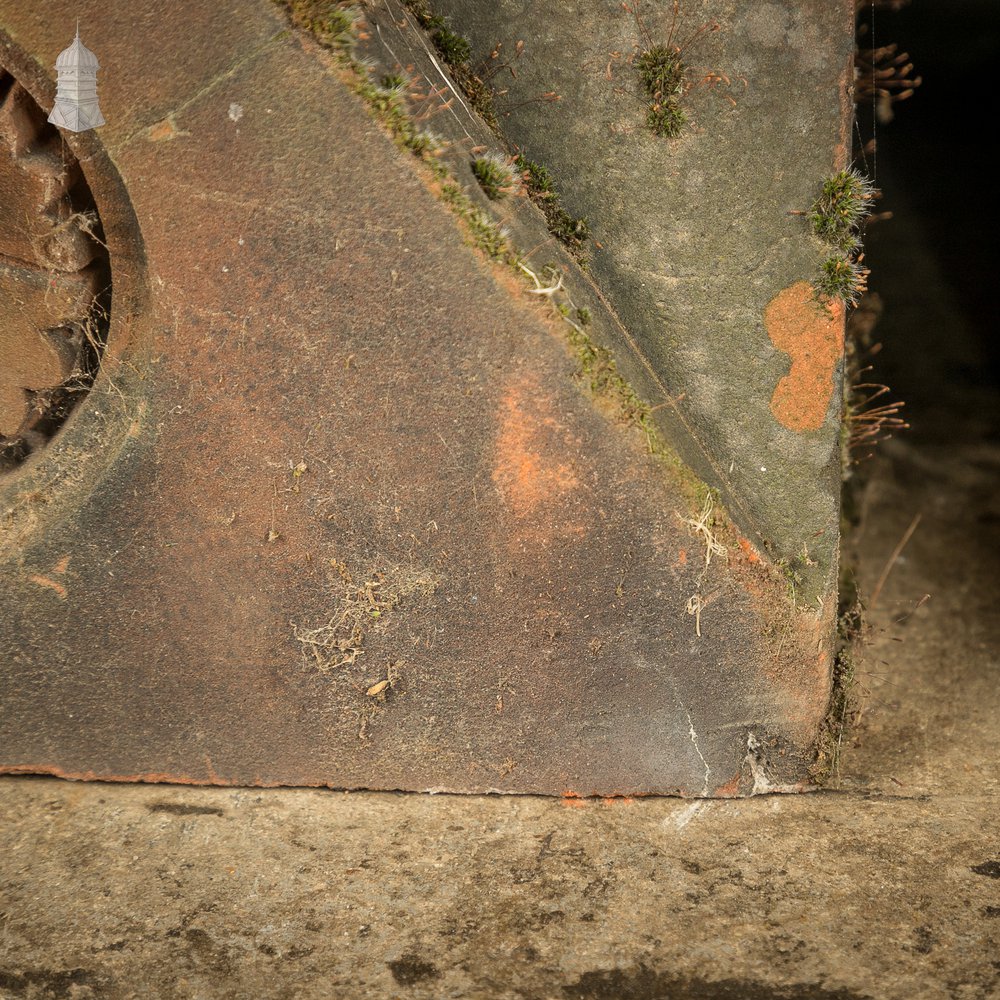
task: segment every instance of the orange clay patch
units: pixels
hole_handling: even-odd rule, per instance
[[[35,574],[29,577],[30,581],[40,586],[48,588],[54,591],[61,600],[66,600],[67,596],[67,591],[65,586],[57,581],[45,576]]]
[[[739,794],[739,787],[742,774],[738,773],[727,783],[717,788],[715,792],[716,796],[724,798],[735,797]]]
[[[738,540],[739,547],[751,564],[760,564],[761,558],[748,539],[741,537]]]
[[[577,486],[578,480],[570,465],[558,459],[564,456],[563,446],[566,430],[553,416],[551,402],[535,379],[530,374],[512,385],[503,399],[493,479],[515,515],[520,519],[528,518],[562,499]]]
[[[157,142],[171,140],[177,137],[190,135],[190,133],[182,130],[177,127],[172,115],[171,115],[149,127],[147,134],[150,141]]]
[[[799,432],[819,429],[823,424],[834,390],[833,374],[843,351],[844,335],[844,307],[842,303],[833,303],[826,309],[816,301],[811,285],[805,281],[800,281],[783,290],[768,303],[764,313],[765,328],[774,346],[790,355],[792,369],[778,383],[770,403],[773,415],[786,428]]]

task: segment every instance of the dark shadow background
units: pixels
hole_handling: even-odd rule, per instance
[[[870,225],[866,238],[866,264],[871,267],[870,289],[880,295],[886,308],[874,338],[885,346],[874,358],[873,380],[890,384],[895,398],[905,400],[912,443],[1000,439],[998,391],[1000,384],[1000,317],[997,238],[1000,219],[996,158],[986,150],[993,135],[1000,79],[1000,4],[995,0],[915,0],[897,13],[879,8],[874,13],[874,45],[897,42],[910,56],[923,82],[912,98],[894,105],[895,118],[887,124],[874,123],[870,109],[859,109],[858,131],[865,142],[875,134],[877,149],[866,156],[868,171],[885,194],[877,208],[894,211],[894,219]]]

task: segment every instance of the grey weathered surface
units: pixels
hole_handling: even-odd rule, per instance
[[[616,0],[567,4],[441,0],[430,5],[472,40],[473,64],[480,65],[500,41],[506,59],[519,39],[526,42],[514,76],[499,72],[493,80],[508,93],[495,101],[503,132],[514,146],[551,169],[569,213],[587,217],[597,242],[590,268],[631,335],[616,346],[618,361],[650,402],[678,401],[657,411],[665,421],[678,410],[687,434],[666,427],[703,477],[720,487],[735,521],[774,559],[785,559],[803,579],[805,600],[833,598],[838,534],[841,399],[840,330],[828,329],[826,342],[807,343],[806,331],[793,328],[782,338],[777,314],[770,333],[764,321],[768,305],[813,278],[824,252],[796,212],[809,208],[825,178],[847,164],[850,141],[849,89],[853,79],[853,4],[849,0],[767,3],[756,0],[683,0],[674,39],[682,43],[706,23],[720,24],[685,49],[692,83],[713,71],[729,78],[730,84],[695,86],[682,103],[691,120],[678,139],[657,138],[645,125],[646,110],[633,60],[644,49],[668,39],[672,17],[671,3],[636,3],[641,20]],[[797,378],[785,385],[791,396],[780,418],[772,407],[775,390],[794,364]],[[561,96],[557,103],[537,99],[548,91]]]

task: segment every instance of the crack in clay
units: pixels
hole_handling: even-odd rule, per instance
[[[695,750],[705,769],[704,785],[701,794],[703,796],[707,796],[709,792],[709,783],[711,772],[710,766],[701,751],[699,746],[697,734],[695,729],[690,711],[685,708],[689,729],[689,735]]]

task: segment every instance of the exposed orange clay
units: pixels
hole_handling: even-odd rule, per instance
[[[36,574],[29,576],[30,581],[38,585],[52,589],[62,601],[67,599],[67,591],[64,585],[48,577]]]
[[[179,129],[178,129],[172,115],[149,127],[147,134],[149,140],[156,142],[169,140],[189,134]]]
[[[739,788],[741,777],[739,772],[727,783],[717,788],[714,794],[719,797],[727,797],[725,798],[736,797],[739,793]]]
[[[601,805],[605,807],[612,807],[618,805],[630,805],[634,803],[634,798],[630,796],[607,796],[600,799]]]
[[[570,808],[586,808],[586,801],[576,792],[569,790],[564,792],[560,801],[563,806]]]
[[[678,566],[683,566],[687,564],[687,553],[685,549],[681,549],[678,553],[676,564]]]
[[[210,782],[214,785],[222,785],[227,783],[218,776],[213,767],[210,758],[208,754],[205,754],[205,759],[206,767]]]
[[[764,314],[765,327],[774,346],[790,355],[791,365],[789,373],[780,380],[773,394],[770,405],[773,415],[786,428],[799,432],[819,429],[823,425],[834,391],[834,372],[844,350],[844,303],[832,303],[826,308],[817,302],[811,285],[805,281],[800,281],[783,290],[767,304]]]
[[[564,441],[566,430],[555,418],[551,400],[545,396],[543,388],[531,374],[523,376],[508,389],[502,403],[493,479],[516,517],[527,520],[547,507],[557,504],[579,484],[572,467],[561,459],[567,456]]]
[[[760,564],[761,558],[748,539],[740,537],[738,543],[740,548],[748,560],[752,564]]]

